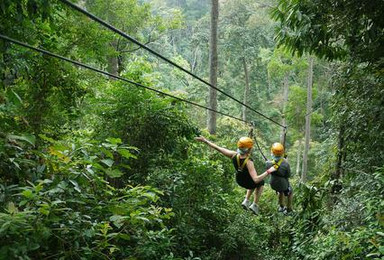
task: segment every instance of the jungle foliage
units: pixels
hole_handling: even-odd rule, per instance
[[[288,123],[287,151],[293,174],[291,181],[294,191],[294,213],[287,217],[277,212],[277,199],[267,182],[260,203],[261,215],[255,216],[239,207],[245,192],[234,183],[234,171],[228,159],[193,140],[196,135],[202,134],[222,146],[233,150],[239,137],[249,134],[249,126],[230,118],[218,116],[216,136],[209,136],[205,128],[207,111],[121,81],[112,79],[10,43],[0,39],[0,259],[302,259],[381,259],[384,254],[383,240],[384,140],[383,36],[382,1],[366,1],[226,0],[219,3],[219,67],[218,88],[243,101],[246,79],[249,84],[248,103],[253,107],[279,122]],[[87,64],[161,91],[205,105],[208,91],[206,86],[155,58],[148,53],[56,0],[3,0],[0,4],[0,34]],[[90,1],[73,1],[201,77],[208,78],[209,40],[209,0],[124,0]],[[307,182],[300,182],[304,129],[309,55],[315,55],[312,119]],[[269,144],[279,140],[281,128],[247,110],[247,119],[255,124],[254,134],[262,151],[269,157]],[[219,94],[218,110],[239,117],[245,112],[240,105]],[[264,172],[265,162],[256,148],[252,156],[258,173]]]

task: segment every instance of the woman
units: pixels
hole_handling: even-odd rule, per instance
[[[230,150],[219,146],[202,136],[194,138],[198,141],[205,143],[209,146],[213,148],[224,155],[232,159],[233,164],[236,170],[236,182],[242,187],[247,189],[246,195],[244,200],[241,205],[246,209],[250,209],[253,213],[257,214],[259,213],[258,204],[263,188],[264,183],[263,179],[276,170],[273,166],[261,175],[257,175],[256,168],[255,170],[254,164],[250,156],[253,146],[253,140],[248,137],[241,137],[237,143],[237,151]],[[254,191],[254,199],[253,203],[249,206],[250,203],[249,200]]]

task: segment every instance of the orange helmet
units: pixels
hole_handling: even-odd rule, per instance
[[[254,143],[252,139],[248,137],[241,137],[237,143],[237,147],[240,148],[252,148]]]
[[[283,156],[284,152],[284,146],[280,143],[277,142],[272,145],[271,150],[272,154],[276,156]]]

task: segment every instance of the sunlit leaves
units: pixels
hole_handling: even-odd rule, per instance
[[[30,134],[26,134],[22,135],[23,136],[9,134],[7,137],[8,140],[12,142],[13,141],[19,140],[24,141],[34,146],[36,142],[36,138],[35,136]]]
[[[272,10],[272,17],[280,23],[276,36],[277,41],[291,52],[301,55],[305,53],[312,53],[330,60],[339,59],[349,56],[353,59],[364,61],[375,61],[382,62],[379,58],[383,56],[382,45],[384,34],[381,24],[381,18],[380,11],[383,7],[382,1],[372,1],[368,2],[354,1],[347,1],[341,0],[332,2],[320,0],[314,1],[280,0],[278,6]]]
[[[77,255],[89,256],[94,254],[98,256],[108,248],[109,255],[118,257],[136,251],[139,255],[146,250],[141,249],[141,241],[151,236],[159,236],[157,242],[164,243],[164,251],[168,250],[171,233],[163,224],[163,220],[168,219],[172,216],[172,211],[155,206],[162,192],[149,186],[128,187],[120,189],[113,188],[104,178],[108,177],[120,177],[123,173],[115,163],[116,158],[106,158],[103,152],[97,148],[102,147],[118,157],[123,152],[128,159],[133,158],[121,140],[117,138],[109,138],[103,143],[99,145],[90,142],[86,143],[60,141],[41,135],[51,148],[35,154],[41,157],[41,162],[48,166],[42,174],[49,178],[54,174],[53,178],[31,182],[17,193],[17,188],[13,193],[12,201],[8,203],[8,211],[2,214],[0,222],[0,235],[10,238],[10,243],[4,242],[1,248],[1,256],[34,255],[38,247],[38,254],[53,255],[68,254],[60,249],[64,245],[71,250],[81,245],[82,249],[78,251]],[[9,188],[1,186],[2,194]],[[123,245],[127,240],[131,242],[131,246]],[[154,251],[149,255],[156,256],[159,251]],[[9,190],[13,191],[10,185]],[[16,244],[12,242],[18,240]],[[69,241],[79,241],[74,243]]]

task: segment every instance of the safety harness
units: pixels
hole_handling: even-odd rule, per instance
[[[280,166],[284,159],[282,158],[277,162],[274,160],[270,161],[272,162],[275,169],[277,170]]]
[[[248,160],[249,160],[249,156],[245,158],[244,162],[243,162],[241,166],[240,164],[240,154],[236,154],[236,159],[238,168],[237,169],[238,172],[242,172],[244,168],[245,167]]]

